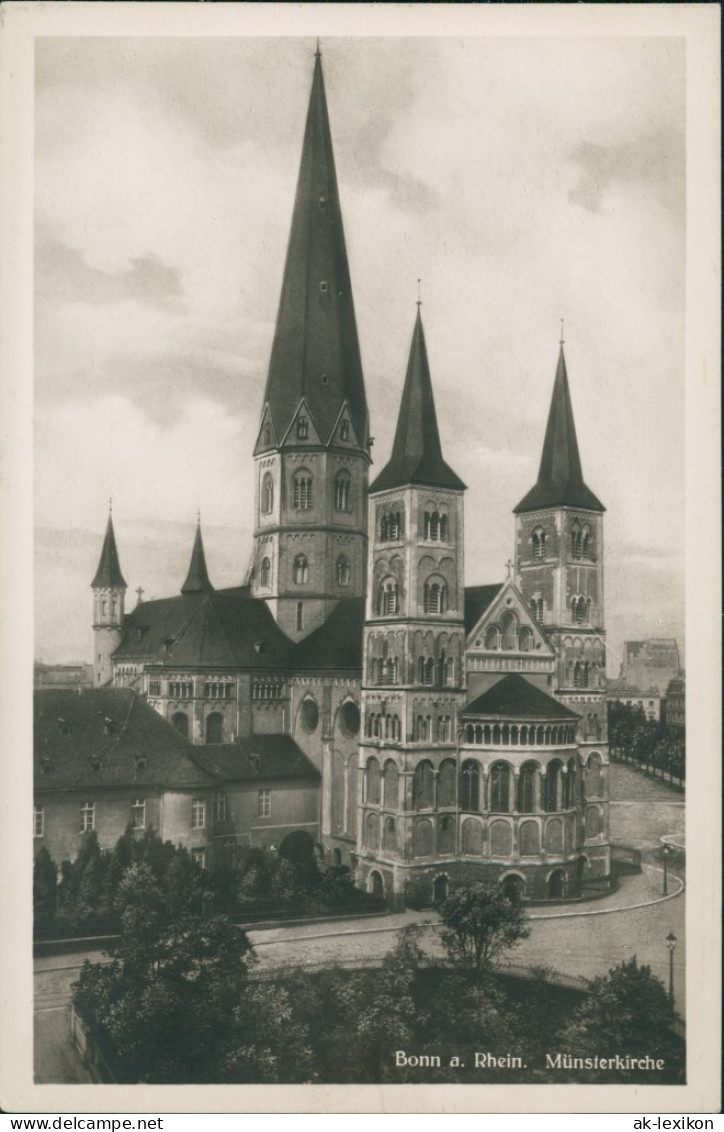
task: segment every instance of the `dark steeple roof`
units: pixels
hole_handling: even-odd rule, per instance
[[[584,482],[575,429],[563,347],[562,342],[560,351],[537,483],[514,509],[514,514],[557,506],[570,506],[603,512],[605,508]]]
[[[92,588],[109,588],[113,587],[126,589],[127,586],[121,572],[115,538],[111,512],[109,515],[99,563],[95,576],[91,584]]]
[[[208,592],[213,589],[208,575],[199,519],[197,527],[188,574],[181,590],[181,594],[189,594],[199,592]]]
[[[362,446],[368,447],[367,411],[362,370],[321,63],[317,53],[278,315],[265,393],[277,438],[282,441],[303,396],[323,444],[328,442],[344,401],[348,402],[354,430]],[[257,452],[273,445],[260,442]]]
[[[443,460],[424,334],[419,306],[414,329],[406,376],[392,453],[389,461],[369,488],[373,492],[413,484],[464,490],[466,486]]]
[[[466,706],[462,714],[466,717],[472,715],[496,718],[509,718],[519,720],[545,721],[549,720],[564,721],[581,718],[566,706],[548,695],[518,674],[511,674],[504,677]]]

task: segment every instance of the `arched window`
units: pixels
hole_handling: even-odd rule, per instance
[[[460,776],[460,806],[462,810],[476,812],[480,810],[480,771],[479,764],[473,760],[468,760],[462,765]]]
[[[424,760],[416,766],[413,778],[413,810],[430,809],[433,805],[434,789],[434,776],[432,764],[428,760]]]
[[[337,560],[336,565],[336,576],[337,584],[343,586],[349,585],[350,579],[350,565],[349,560],[345,555],[341,555]]]
[[[397,832],[395,819],[391,817],[387,817],[384,822],[383,831],[383,836],[382,849],[394,852],[397,847]]]
[[[382,616],[396,614],[398,611],[398,588],[397,583],[392,577],[384,580],[380,586],[378,593],[378,614]]]
[[[416,717],[415,730],[415,737],[417,741],[427,741],[429,738],[429,718],[420,714]]]
[[[490,811],[496,813],[508,813],[510,809],[510,767],[504,763],[494,763],[491,769],[490,776]]]
[[[559,760],[555,759],[549,762],[546,769],[545,781],[544,804],[544,809],[548,812],[555,812],[562,808],[561,773],[562,766]]]
[[[300,718],[302,726],[307,733],[312,733],[316,730],[319,720],[319,707],[313,698],[307,698],[302,702],[300,710]]]
[[[572,618],[574,623],[583,623],[587,621],[589,605],[585,597],[581,596],[575,596],[572,600]]]
[[[535,812],[536,806],[536,792],[537,768],[535,764],[531,763],[524,763],[521,769],[518,781],[518,803],[517,808],[520,813],[531,813]]]
[[[438,581],[426,582],[424,588],[424,611],[428,613],[440,614],[445,612],[447,607],[447,587],[442,583]]]
[[[304,416],[300,416],[297,421],[296,426],[296,436],[300,439],[308,439],[308,419]]]
[[[387,809],[397,809],[399,798],[399,772],[397,766],[394,761],[389,760],[385,763],[384,770],[384,804]]]
[[[563,777],[563,809],[569,809],[575,805],[576,797],[576,777],[577,767],[575,758],[570,758],[567,764],[567,773]]]
[[[543,623],[544,607],[544,602],[542,597],[535,597],[530,601],[531,611],[536,622],[540,624]]]
[[[582,532],[581,551],[583,559],[590,559],[592,556],[592,538],[590,526],[585,525]]]
[[[342,512],[348,512],[350,509],[350,491],[351,481],[349,473],[342,471],[337,474],[335,481],[335,510]]]
[[[433,685],[434,681],[434,675],[435,665],[434,658],[421,656],[418,661],[418,683],[426,685]]]
[[[360,724],[360,713],[357,704],[351,701],[348,701],[342,705],[339,714],[339,720],[340,728],[344,734],[351,736],[358,735]]]
[[[575,521],[571,529],[571,555],[574,560],[579,560],[582,556],[582,533],[580,525]]]
[[[574,665],[573,674],[573,681],[574,687],[588,687],[588,662],[576,661]]]
[[[532,535],[533,557],[536,559],[544,559],[546,552],[546,534],[542,527],[538,527],[533,530]]]
[[[171,719],[171,723],[178,732],[185,737],[188,737],[188,716],[182,712],[176,712]]]
[[[381,800],[381,781],[380,766],[378,761],[375,757],[371,757],[367,763],[367,803],[378,805]]]
[[[263,587],[267,587],[270,582],[271,565],[268,557],[263,557],[260,570],[260,583]]]
[[[223,717],[221,713],[213,712],[207,716],[205,728],[206,743],[213,744],[221,743],[223,740]]]
[[[301,470],[294,476],[293,483],[293,507],[297,510],[310,510],[313,506],[313,481],[309,472],[305,470]]]
[[[305,555],[300,554],[295,557],[293,565],[293,573],[294,583],[299,585],[308,583],[309,577],[309,572],[308,561]]]
[[[586,796],[589,798],[602,796],[604,792],[603,785],[603,777],[600,757],[596,754],[591,754],[588,759],[586,768],[585,779],[585,784]]]
[[[445,816],[440,819],[438,829],[438,851],[441,855],[452,854],[455,849],[455,824],[454,819],[450,816]]]
[[[432,823],[427,819],[416,822],[413,832],[413,854],[415,857],[431,855],[433,850],[433,834]]]
[[[265,473],[262,483],[261,504],[262,513],[267,514],[273,510],[274,500],[274,486],[273,479],[270,473]]]
[[[424,513],[424,538],[427,540],[436,541],[440,540],[447,541],[448,533],[448,522],[447,515],[442,514],[436,510]]]
[[[380,524],[380,541],[398,541],[402,536],[402,527],[401,514],[398,510],[394,512],[385,512],[381,515]]]
[[[463,822],[462,829],[462,852],[466,855],[480,855],[482,852],[482,829],[479,823],[471,819],[468,819]]]
[[[520,628],[518,646],[521,651],[531,651],[532,647],[532,632],[526,625]]]
[[[456,782],[456,773],[455,762],[451,759],[446,759],[441,763],[438,778],[438,807],[455,806]]]
[[[439,742],[450,742],[452,737],[451,717],[447,715],[445,716],[439,716],[437,723],[437,736]]]
[[[341,422],[340,431],[340,438],[342,441],[346,441],[349,439],[350,429],[350,425],[349,421],[345,419]]]
[[[523,821],[520,826],[519,836],[520,852],[521,856],[532,856],[537,855],[540,851],[540,840],[538,824],[534,821]]]
[[[379,841],[379,816],[375,813],[367,814],[365,834],[365,842],[366,846],[372,849],[377,849]]]
[[[508,651],[517,649],[518,641],[518,621],[515,615],[509,612],[505,614],[501,619],[502,641],[501,640],[502,649]]]
[[[497,626],[493,625],[486,630],[484,641],[485,649],[494,650],[498,649],[499,633]]]

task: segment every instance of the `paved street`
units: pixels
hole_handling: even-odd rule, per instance
[[[532,935],[510,954],[511,962],[547,966],[571,975],[593,977],[634,954],[668,985],[669,963],[666,936],[672,930],[678,939],[674,965],[675,1007],[683,1017],[685,1006],[685,935],[683,886],[670,869],[668,899],[662,897],[663,874],[654,856],[662,835],[684,835],[684,796],[657,781],[648,780],[627,766],[615,765],[611,767],[611,840],[641,850],[643,867],[641,875],[623,877],[619,891],[587,904],[532,909]],[[417,922],[429,925],[424,934],[424,946],[433,954],[440,949],[433,911],[408,912],[379,918],[303,924],[248,932],[262,966],[384,956],[394,944],[396,932],[405,924]],[[77,979],[83,960],[102,961],[103,953],[99,950],[36,958],[34,962],[37,1081],[74,1081],[89,1079],[69,1038],[67,1015],[71,984]]]

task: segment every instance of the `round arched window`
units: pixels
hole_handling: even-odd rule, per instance
[[[354,736],[358,734],[360,726],[360,712],[358,707],[353,701],[349,701],[342,705],[339,716],[341,730],[346,734],[350,736]]]
[[[319,710],[315,701],[311,699],[306,699],[301,706],[301,718],[302,724],[305,730],[310,733],[315,731],[317,727],[319,719]]]

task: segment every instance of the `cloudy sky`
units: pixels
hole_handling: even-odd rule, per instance
[[[513,507],[535,481],[564,317],[568,369],[585,479],[606,506],[606,591],[610,673],[617,673],[623,639],[649,635],[683,637],[685,146],[685,51],[679,38],[377,38],[322,38],[323,64],[378,470],[389,454],[421,278],[423,312],[445,457],[466,482],[466,572],[468,584],[502,580],[513,545]],[[131,607],[140,584],[147,599],[177,592],[186,573],[197,509],[201,510],[210,575],[218,587],[241,582],[251,547],[252,458],[273,332],[313,64],[313,39],[65,37],[36,40],[35,169],[35,424],[36,655],[48,661],[91,658],[91,580],[98,559],[110,496]]]

